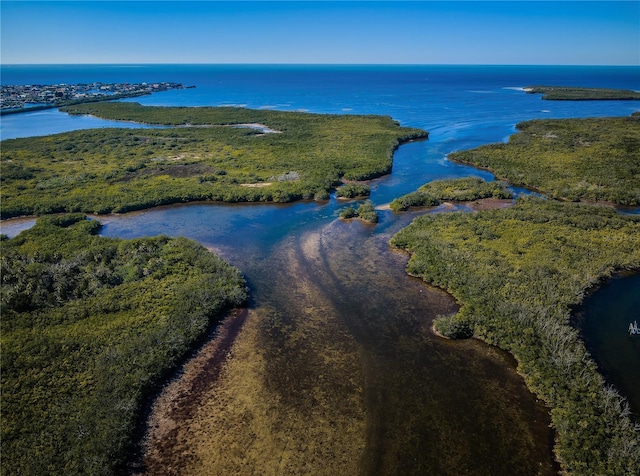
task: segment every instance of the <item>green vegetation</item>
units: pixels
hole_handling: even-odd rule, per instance
[[[352,183],[349,183],[337,188],[336,193],[337,196],[343,198],[349,198],[366,197],[370,195],[371,189],[369,185]]]
[[[640,440],[631,420],[628,406],[613,388],[606,385],[576,332],[569,324],[571,308],[582,301],[585,291],[617,271],[640,268],[640,219],[620,215],[608,207],[556,202],[531,197],[519,200],[515,207],[471,213],[457,213],[421,216],[391,239],[391,244],[412,254],[407,268],[408,272],[448,291],[462,304],[455,318],[440,319],[437,329],[444,330],[467,326],[477,337],[511,352],[517,359],[519,369],[531,389],[551,406],[552,421],[557,433],[556,453],[567,473],[578,475],[634,475],[640,473]]]
[[[87,474],[96,475],[121,473],[145,399],[226,310],[243,304],[246,298],[245,282],[237,271],[193,241],[163,237],[128,240],[109,239],[97,236],[99,222],[86,220],[84,215],[75,214],[70,216],[40,218],[34,227],[11,239],[2,241],[1,255],[2,349],[2,474]]]
[[[517,125],[520,132],[511,136],[508,144],[493,144],[451,154],[449,159],[489,169],[498,176],[512,183],[540,191],[554,198],[576,201],[607,201],[622,205],[640,205],[640,114],[629,117],[546,120],[536,120],[521,123]]]
[[[123,212],[166,204],[194,201],[263,201],[286,202],[301,199],[327,199],[329,190],[347,180],[368,180],[391,172],[393,150],[402,142],[428,135],[422,130],[401,127],[389,117],[371,116],[327,115],[233,108],[190,108],[144,107],[135,103],[93,103],[66,108],[73,114],[93,114],[106,118],[176,126],[159,129],[105,129],[77,131],[50,136],[2,141],[0,172],[2,176],[2,218],[24,215],[64,212],[102,213]],[[265,133],[260,129],[221,126],[260,123],[279,133]]]
[[[460,318],[459,314],[453,314],[455,315],[440,316],[435,319],[433,326],[434,330],[442,336],[452,339],[465,339],[473,337],[473,329],[468,321]]]
[[[367,200],[367,201],[359,205],[357,212],[357,217],[362,221],[369,223],[378,223],[378,215],[376,211],[372,202]]]
[[[508,189],[506,184],[498,181],[488,182],[476,177],[469,177],[460,179],[432,181],[424,185],[417,190],[392,201],[389,207],[395,212],[408,210],[411,207],[434,206],[438,205],[443,201],[471,201],[486,198],[492,198],[503,199],[512,198],[512,194]]]
[[[524,89],[528,94],[543,94],[542,99],[547,100],[640,100],[640,93],[630,90],[626,90],[599,88],[571,87],[554,86],[533,86]]]
[[[340,216],[343,219],[348,219],[357,218],[357,210],[353,207],[346,207],[341,211]]]
[[[374,224],[378,222],[378,215],[376,211],[372,202],[368,200],[367,201],[359,205],[357,209],[351,207],[347,207],[341,212],[340,217],[343,219],[348,219],[357,218],[364,222],[369,223],[374,223]]]
[[[394,212],[405,211],[412,207],[420,207],[435,206],[440,204],[440,201],[431,195],[423,191],[420,190],[412,192],[394,200],[390,203],[390,207]]]

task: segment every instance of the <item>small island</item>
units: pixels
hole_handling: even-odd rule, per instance
[[[573,87],[559,86],[531,86],[523,89],[529,94],[543,94],[542,99],[547,100],[569,100],[573,101],[580,100],[640,100],[640,92],[629,90],[612,89],[602,88]]]
[[[344,220],[357,219],[365,223],[374,224],[378,222],[379,218],[374,206],[371,201],[367,200],[359,205],[358,208],[350,207],[345,207],[340,214],[340,218]]]

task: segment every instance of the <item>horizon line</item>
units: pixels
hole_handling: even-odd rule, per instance
[[[0,67],[11,66],[147,66],[158,65],[184,66],[195,65],[201,66],[212,65],[237,66],[509,66],[514,67],[521,66],[525,67],[550,66],[570,66],[583,67],[587,66],[602,67],[640,67],[640,64],[613,64],[591,63],[570,64],[564,63],[453,63],[348,63],[344,62],[332,63],[325,62],[317,63],[306,63],[254,62],[136,62],[115,62],[77,63],[73,62],[55,63],[0,63]]]

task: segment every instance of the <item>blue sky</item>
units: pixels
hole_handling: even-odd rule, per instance
[[[234,1],[228,2],[206,1],[105,1],[101,2],[15,1],[2,0],[0,4],[1,32],[1,60],[2,64],[71,63],[255,63],[406,64],[563,64],[640,65],[640,1],[494,1],[392,1],[319,2],[311,1]]]

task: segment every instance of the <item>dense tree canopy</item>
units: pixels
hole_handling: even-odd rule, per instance
[[[622,205],[640,205],[640,114],[629,117],[546,120],[535,120],[518,124],[519,133],[511,136],[509,143],[493,144],[451,154],[450,159],[489,169],[499,177],[517,185],[533,188],[555,198],[576,201],[607,201]]]
[[[400,142],[428,136],[425,131],[401,127],[388,116],[329,115],[233,108],[144,107],[135,103],[96,103],[69,107],[68,112],[91,114],[110,119],[126,120],[166,126],[152,129],[106,129],[77,131],[49,136],[2,141],[0,170],[4,186],[0,191],[3,218],[21,215],[63,212],[103,213],[128,211],[166,204],[194,201],[264,201],[285,202],[302,199],[327,199],[329,190],[341,184],[341,180],[368,180],[391,172],[393,152]]]
[[[227,309],[244,304],[246,297],[245,283],[239,272],[196,243],[185,239],[163,237],[128,240],[109,239],[96,236],[101,225],[80,215],[40,218],[33,228],[2,242],[1,254],[2,348],[2,474],[114,474],[120,472],[131,442],[143,400]]]
[[[558,435],[557,455],[571,475],[635,475],[640,471],[640,440],[629,417],[629,409],[616,391],[606,385],[575,331],[569,324],[570,308],[582,301],[585,290],[619,270],[640,268],[640,219],[620,215],[610,208],[555,202],[531,197],[520,201],[512,208],[470,213],[456,213],[421,216],[392,238],[391,245],[412,252],[407,271],[449,291],[462,305],[457,316],[443,318],[438,330],[462,336],[470,329],[477,337],[510,351],[517,359],[519,369],[532,389],[552,407],[552,420]]]

